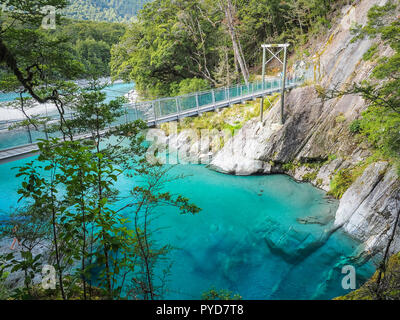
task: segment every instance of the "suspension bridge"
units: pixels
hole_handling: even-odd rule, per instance
[[[284,82],[282,77],[276,77],[268,80],[251,82],[251,83],[209,90],[176,97],[164,98],[151,101],[133,103],[129,103],[124,106],[124,115],[117,119],[108,129],[125,123],[129,123],[139,119],[144,120],[150,128],[166,122],[176,121],[188,117],[198,116],[206,112],[214,111],[251,100],[268,96],[281,91]],[[46,125],[36,126],[28,125],[23,128],[10,129],[15,125],[16,121],[12,122],[4,122],[0,124],[0,163],[8,162],[27,157],[36,153],[38,149],[37,143],[42,139],[49,139],[49,137],[60,137],[61,133],[49,133],[46,129]],[[285,88],[290,89],[300,85],[305,80],[296,78],[290,78],[285,80]],[[47,117],[48,120],[47,124],[55,123],[59,119],[56,113]],[[66,118],[73,119],[75,114],[69,113]],[[82,135],[76,138],[89,138],[91,135]]]

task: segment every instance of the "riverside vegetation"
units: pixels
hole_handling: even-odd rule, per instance
[[[68,44],[60,33],[47,33],[39,28],[43,15],[39,10],[44,1],[31,0],[28,11],[13,11],[3,14],[0,42],[2,69],[6,74],[7,88],[22,86],[22,92],[28,92],[37,102],[54,102],[60,115],[59,123],[48,129],[62,131],[62,138],[39,142],[40,155],[38,160],[20,168],[17,176],[25,178],[18,192],[25,208],[15,213],[6,224],[13,224],[17,228],[6,228],[1,237],[16,237],[21,240],[22,249],[19,258],[14,252],[1,257],[1,280],[8,271],[24,273],[24,284],[11,293],[11,298],[24,299],[52,298],[71,299],[122,298],[143,299],[154,299],[161,296],[165,283],[155,280],[154,269],[160,258],[166,255],[169,249],[167,243],[159,247],[152,243],[150,222],[159,204],[175,206],[180,213],[196,213],[201,210],[181,195],[173,195],[162,190],[165,184],[179,177],[168,177],[168,170],[157,164],[150,164],[145,161],[142,131],[146,126],[140,121],[117,128],[104,137],[101,132],[120,116],[124,99],[119,99],[105,104],[105,95],[95,80],[89,89],[81,89],[72,83],[63,80],[90,71],[64,48]],[[56,289],[44,292],[35,285],[34,279],[40,272],[39,266],[46,262],[55,266],[58,278]],[[115,184],[123,176],[142,178],[145,182],[141,184],[132,182],[130,199],[124,207],[116,208],[112,205],[119,199]],[[87,141],[74,140],[74,135],[89,131],[94,139]],[[75,119],[66,119],[63,112],[67,106],[76,112]],[[48,2],[62,10],[67,4],[66,0]],[[103,266],[92,283],[92,270],[95,265]],[[111,136],[117,139],[116,143],[108,142]],[[15,6],[18,10],[23,4],[16,2]],[[24,48],[38,48],[28,52]],[[37,247],[46,248],[37,253]],[[21,97],[21,104],[26,99]]]
[[[1,12],[0,29],[0,80],[2,90],[28,93],[36,102],[54,102],[59,113],[59,123],[48,130],[60,130],[64,137],[39,143],[41,154],[38,160],[20,168],[18,175],[25,179],[18,191],[25,208],[11,217],[10,224],[19,227],[14,231],[2,232],[3,237],[17,236],[23,240],[21,257],[10,254],[1,257],[0,297],[50,299],[157,299],[162,297],[166,283],[155,278],[155,268],[171,249],[167,244],[158,245],[152,241],[151,221],[160,204],[174,206],[180,214],[197,214],[201,210],[188,199],[162,190],[169,182],[183,177],[169,177],[168,170],[157,164],[145,162],[142,131],[145,126],[141,121],[116,128],[106,136],[101,135],[102,130],[120,116],[123,99],[106,103],[96,79],[110,74],[116,79],[133,80],[143,98],[184,94],[189,92],[249,81],[259,70],[260,44],[266,42],[288,42],[305,56],[309,55],[306,44],[309,39],[328,29],[343,4],[356,1],[299,0],[281,1],[230,0],[152,1],[139,12],[137,20],[128,25],[73,21],[69,21],[58,15],[56,31],[39,29],[43,15],[38,8],[46,3],[62,10],[69,8],[66,0],[29,0],[27,8],[18,1],[8,1],[17,9],[26,10]],[[371,79],[343,90],[326,90],[318,88],[323,99],[329,99],[348,94],[360,94],[370,105],[363,115],[349,126],[349,131],[368,143],[376,154],[356,167],[337,172],[332,181],[331,194],[339,199],[369,162],[382,157],[398,164],[400,147],[399,22],[393,13],[398,11],[398,1],[390,1],[386,6],[371,9],[366,27],[354,26],[355,37],[374,37],[377,41],[363,58],[376,63]],[[248,105],[182,122],[179,129],[215,127],[232,130],[240,129],[246,121],[258,115],[256,105]],[[56,266],[58,281],[56,289],[42,292],[35,284],[35,277],[43,260]],[[377,274],[377,285],[369,298],[387,298],[387,283],[398,283],[397,273],[388,272],[389,258],[386,254]],[[123,176],[143,178],[144,184],[132,182],[131,195],[126,206],[116,207],[119,197],[115,185]],[[23,272],[24,285],[11,293],[2,286],[2,281],[11,272]],[[205,299],[240,297],[232,293],[213,289],[204,295]],[[69,81],[82,77],[93,79],[91,90],[82,90]],[[90,131],[94,139],[87,141],[75,141],[74,134]],[[377,55],[379,46],[389,46],[393,51],[392,55],[382,58]],[[64,112],[68,106],[77,113],[76,119],[65,119]],[[332,155],[308,166],[319,166],[336,157]],[[298,163],[285,163],[282,168],[290,172]],[[104,266],[93,279],[95,263]],[[311,181],[317,177],[312,171],[303,180]],[[21,97],[20,101],[23,105],[29,99]],[[37,254],[35,248],[47,248]]]
[[[88,1],[71,0],[69,6],[65,8],[63,12],[66,16],[74,19],[99,21],[118,22],[127,22],[135,18],[135,17],[141,8],[151,0],[132,0],[128,1],[120,0],[86,0]]]
[[[132,23],[118,45],[113,47],[111,65],[113,77],[134,80],[140,93],[148,97],[153,97],[177,95],[218,86],[228,86],[239,81],[248,82],[251,75],[260,70],[261,44],[268,42],[288,42],[297,48],[317,33],[330,26],[330,18],[336,15],[341,6],[348,1],[296,0],[285,1],[275,0],[237,0],[201,1],[197,0],[161,1],[157,0],[149,3],[138,13],[138,20]]]
[[[346,94],[360,94],[370,105],[359,119],[354,120],[349,127],[351,133],[366,138],[374,150],[374,156],[362,162],[355,167],[339,171],[333,179],[331,187],[331,194],[338,198],[342,196],[349,186],[360,176],[367,165],[380,159],[386,159],[398,166],[400,174],[400,83],[399,76],[400,54],[400,40],[398,36],[400,32],[400,24],[394,13],[398,7],[398,1],[389,1],[386,5],[373,7],[368,14],[368,22],[366,26],[354,26],[353,31],[356,40],[363,37],[371,37],[376,41],[363,57],[364,61],[373,61],[376,65],[372,72],[371,79],[365,81],[361,84],[355,84],[344,91],[334,90],[320,93],[325,98],[339,97]],[[378,57],[378,45],[390,47],[394,53],[388,57]]]

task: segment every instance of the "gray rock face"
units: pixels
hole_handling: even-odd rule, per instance
[[[358,141],[348,129],[351,122],[356,119],[367,106],[360,96],[349,95],[323,102],[318,96],[316,88],[309,86],[295,89],[288,93],[285,100],[285,122],[283,126],[278,125],[279,119],[280,101],[266,115],[263,124],[257,118],[249,122],[218,152],[211,163],[210,168],[222,172],[239,175],[264,174],[284,172],[301,181],[306,176],[315,185],[329,192],[331,178],[339,170],[345,169],[366,159],[370,154],[367,147]],[[347,232],[365,242],[368,250],[383,247],[392,226],[396,212],[400,206],[399,199],[400,186],[396,170],[389,167],[387,163],[380,162],[369,167],[366,171],[348,191],[341,201],[336,220],[337,225],[342,225]],[[371,40],[366,39],[351,43],[353,37],[350,33],[349,18],[363,25],[367,20],[367,12],[375,4],[382,5],[387,1],[371,0],[363,0],[354,8],[349,7],[345,8],[343,17],[333,29],[328,38],[315,50],[314,63],[320,74],[319,85],[324,88],[343,88],[347,84],[367,79],[374,66],[369,62],[362,61],[362,57],[372,44]],[[284,170],[283,164],[294,162],[306,163],[319,161],[322,167],[304,166]],[[390,49],[381,48],[381,55],[390,54]],[[400,244],[397,237],[395,248],[400,251]],[[333,155],[334,161],[323,162]]]
[[[386,162],[379,162],[370,165],[364,172],[362,176],[348,189],[341,200],[340,205],[336,214],[335,225],[343,227],[345,231],[351,234],[364,242],[367,250],[382,249],[387,245],[389,238],[392,234],[397,214],[400,210],[400,182],[395,168],[390,168]],[[397,234],[392,249],[397,252],[400,247],[400,231],[397,227]]]
[[[10,247],[14,239],[5,238],[0,241],[0,255],[5,255],[13,253],[16,260],[20,261],[22,260],[21,253],[22,247],[17,244],[14,250],[11,250]],[[20,287],[24,286],[24,281],[25,277],[23,271],[17,271],[11,273],[5,280],[5,285],[12,290]],[[42,265],[48,264],[49,256],[48,254],[49,252],[48,246],[45,244],[40,244],[35,247],[32,251],[33,256],[42,255],[42,258],[39,260],[44,264]],[[38,273],[33,280],[33,283],[36,284],[41,283],[42,279],[41,273]]]

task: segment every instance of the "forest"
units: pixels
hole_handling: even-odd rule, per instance
[[[77,0],[71,0],[70,5],[63,10],[63,12],[66,16],[74,19],[83,20],[118,22],[127,22],[133,19],[137,14],[149,0],[131,0],[127,1],[123,0],[89,0],[85,1]]]
[[[85,78],[93,80],[110,75],[116,80],[134,81],[143,99],[183,94],[198,90],[249,81],[260,72],[260,47],[262,43],[289,42],[293,53],[306,57],[311,54],[302,47],[310,39],[327,30],[343,4],[354,1],[312,0],[154,0],[138,12],[138,19],[128,24],[70,20],[57,16],[57,30],[40,29],[43,14],[38,8],[44,4],[54,5],[60,11],[68,9],[68,0],[28,0],[29,10],[18,0],[11,4],[24,12],[0,12],[0,88],[5,91],[18,91],[21,95],[19,101],[23,109],[29,99],[41,103],[52,102],[57,108],[58,121],[51,124],[50,132],[61,132],[61,137],[41,141],[38,145],[40,154],[36,160],[20,166],[15,175],[22,180],[17,190],[21,206],[12,214],[1,237],[24,239],[21,256],[18,260],[13,253],[0,256],[0,298],[25,299],[140,299],[147,300],[162,299],[167,281],[155,271],[171,250],[168,244],[154,242],[154,235],[158,230],[151,229],[151,222],[158,217],[160,206],[173,207],[177,214],[189,216],[201,213],[201,208],[182,195],[166,191],[165,185],[184,177],[170,177],[168,169],[158,163],[147,163],[142,132],[148,126],[142,121],[111,127],[115,120],[123,116],[124,98],[108,102],[96,80],[91,88],[80,88],[70,80]],[[370,106],[349,129],[388,159],[399,162],[400,157],[399,20],[385,19],[397,7],[390,1],[385,7],[372,7],[366,27],[354,26],[354,37],[378,38],[394,52],[393,56],[382,58],[376,57],[377,48],[371,47],[364,60],[375,59],[376,64],[370,79],[341,91],[327,91],[316,86],[322,96],[330,99],[348,94],[360,94]],[[48,290],[36,285],[34,279],[46,257],[57,270],[57,286]],[[1,282],[11,271],[24,273],[24,285],[13,292],[2,292]],[[121,180],[128,181],[129,194],[121,204],[119,184]],[[30,126],[41,125],[47,120],[28,119]],[[48,246],[47,256],[34,250],[38,246]],[[74,138],[81,133],[89,133],[92,139],[82,140]],[[74,110],[74,118],[64,117],[67,108]],[[111,1],[112,8],[122,8],[122,1]],[[220,297],[218,292],[212,291],[207,295],[214,299]],[[231,298],[231,293],[222,292],[223,299]],[[105,20],[119,20],[112,14]],[[142,178],[142,185],[132,178]],[[106,128],[111,128],[108,134],[102,134]],[[24,98],[22,94],[29,94],[30,98]],[[100,5],[106,1],[95,1]]]
[[[45,37],[56,43],[63,43],[64,48],[63,57],[69,56],[67,60],[73,64],[70,69],[71,73],[60,76],[67,80],[84,79],[96,79],[110,76],[111,48],[118,43],[121,37],[126,32],[126,25],[118,23],[73,20],[69,19],[62,19],[55,30],[44,31],[39,29],[31,33],[26,33],[20,43],[16,43],[16,50],[22,50],[27,41],[30,41],[29,37],[34,37],[35,41],[39,41],[40,37]],[[2,84],[1,91],[8,91],[13,89],[6,83],[10,79],[7,69],[0,67],[0,84]],[[24,52],[27,56],[30,54],[29,50]]]
[[[76,61],[80,61],[83,65],[83,72],[80,76],[81,78],[100,77],[106,77],[110,75],[111,47],[119,42],[120,38],[125,32],[126,28],[126,24],[104,22],[86,21],[71,20],[67,19],[55,30],[55,37],[62,36],[67,38],[72,50],[71,53],[76,57]]]
[[[112,60],[111,64],[113,77],[135,81],[142,95],[149,96],[165,96],[185,93],[210,87],[229,85],[240,81],[247,82],[251,74],[260,72],[261,44],[287,42],[291,44],[292,52],[304,45],[307,40],[330,26],[330,20],[346,1],[316,0],[292,0],[288,1],[272,0],[257,0],[215,1],[155,0],[147,5],[138,15],[138,20],[130,24],[126,33],[119,44],[112,48]]]
[[[138,20],[130,24],[120,42],[111,48],[111,72],[114,79],[120,78],[135,82],[137,90],[145,98],[180,95],[213,87],[228,86],[239,82],[246,83],[257,74],[261,74],[261,44],[266,43],[290,43],[291,60],[300,60],[311,58],[306,44],[312,39],[326,32],[344,4],[351,4],[357,1],[303,0],[221,0],[217,1],[199,0],[155,0],[147,5],[138,15]],[[378,59],[376,55],[377,45],[372,47],[364,59],[377,61],[378,65],[374,70],[371,81],[361,85],[356,85],[345,92],[321,92],[321,96],[325,98],[354,93],[361,95],[372,104],[363,117],[352,124],[351,129],[355,134],[362,133],[380,151],[397,162],[400,157],[400,141],[398,131],[399,112],[398,45],[399,22],[395,21],[381,25],[379,20],[392,12],[396,6],[390,1],[387,6],[371,9],[369,14],[370,22],[365,28],[355,25],[351,28],[356,38],[368,36],[381,39],[385,44],[391,46],[396,53],[393,57]],[[383,84],[377,86],[378,80]]]

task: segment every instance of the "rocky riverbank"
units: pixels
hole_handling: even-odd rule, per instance
[[[368,10],[375,4],[382,4],[386,1],[364,0],[353,9],[347,8],[343,18],[316,51],[315,55],[321,75],[318,86],[309,86],[292,90],[286,97],[285,124],[281,126],[277,125],[279,118],[279,102],[267,113],[262,124],[256,119],[247,123],[216,156],[211,163],[211,168],[222,172],[239,175],[285,173],[289,174],[298,180],[308,181],[329,192],[331,186],[331,180],[338,171],[354,166],[368,158],[371,154],[367,146],[348,130],[350,124],[365,110],[366,104],[360,96],[349,95],[326,101],[320,99],[317,92],[318,87],[327,88],[343,88],[349,83],[362,81],[368,77],[373,67],[373,63],[364,61],[362,57],[372,44],[371,40],[365,39],[353,43],[347,21],[350,14],[361,24],[365,24]],[[386,244],[393,227],[395,216],[400,207],[400,182],[395,168],[391,167],[388,162],[381,161],[371,163],[345,193],[341,199],[339,208],[336,214],[335,224],[344,228],[348,233],[364,242],[367,250],[377,249],[381,250]],[[400,250],[400,235],[398,231],[393,251]],[[380,47],[381,56],[388,55],[391,51],[387,48]]]
[[[349,130],[349,125],[360,116],[367,106],[361,96],[349,95],[326,101],[322,100],[318,93],[320,88],[334,88],[343,89],[349,84],[367,79],[374,65],[361,59],[374,42],[368,39],[352,42],[353,37],[350,32],[350,23],[352,19],[362,24],[366,23],[368,10],[375,4],[382,5],[386,1],[364,0],[355,7],[348,7],[344,9],[342,18],[323,41],[315,46],[314,64],[319,72],[315,78],[317,84],[294,89],[286,96],[285,107],[285,125],[279,125],[280,100],[266,114],[263,122],[256,118],[249,121],[216,153],[209,168],[228,174],[243,175],[285,173],[300,181],[307,181],[326,191],[331,191],[332,180],[337,172],[362,165],[362,172],[342,196],[335,220],[335,224],[366,244],[366,250],[381,250],[386,244],[394,223],[395,216],[400,205],[400,182],[396,170],[388,162],[379,160],[367,161],[371,155],[371,151],[365,143]],[[196,141],[188,150],[202,159],[210,157],[208,150],[202,150]],[[184,131],[179,134],[171,137],[178,149],[190,139]],[[393,251],[400,250],[400,233],[398,231]],[[390,48],[380,47],[380,56],[390,55]]]

